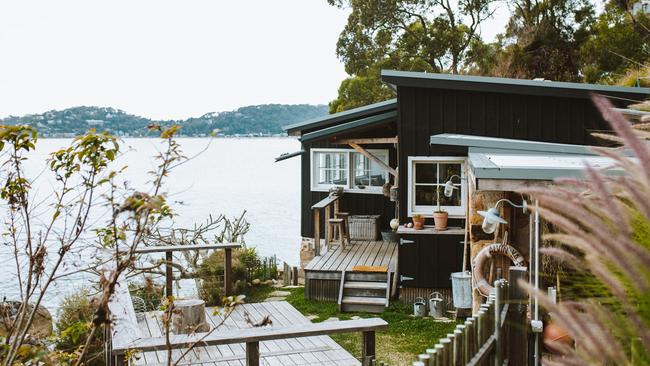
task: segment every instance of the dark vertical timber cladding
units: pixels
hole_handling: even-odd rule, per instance
[[[602,118],[589,99],[552,97],[485,92],[461,91],[405,87],[398,87],[398,113],[400,185],[400,217],[403,223],[408,219],[408,156],[435,156],[466,155],[466,150],[455,147],[432,146],[428,143],[430,135],[442,133],[455,133],[562,143],[599,145],[598,141],[589,135],[596,130],[609,130],[609,126]],[[416,279],[402,284],[406,287],[430,287],[446,285],[438,282],[449,278],[448,270],[460,270],[461,260],[449,267],[449,261],[456,257],[462,258],[462,247],[456,244],[460,239],[434,234],[427,244],[400,246],[399,257],[400,274]],[[448,267],[444,274],[431,270],[439,260]],[[444,256],[430,252],[436,246],[445,251]],[[462,225],[462,220],[450,220],[450,225]],[[425,258],[428,271],[421,270],[423,264],[421,258]]]
[[[302,144],[305,152],[301,157],[301,236],[305,237],[314,238],[313,214],[311,208],[315,204],[326,197],[329,193],[323,192],[311,191],[311,148],[332,148],[351,149],[348,146],[331,144],[325,141],[317,141]],[[376,214],[381,215],[382,224],[382,229],[388,228],[390,220],[395,216],[395,206],[389,199],[381,194],[353,193],[345,193],[340,202],[340,210],[355,215],[371,215]],[[395,148],[391,145],[382,145],[364,146],[370,149],[385,149],[389,150],[389,165],[392,167],[396,166],[396,153]],[[325,225],[323,221],[321,224],[321,238],[323,238]]]

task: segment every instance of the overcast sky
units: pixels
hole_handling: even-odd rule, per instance
[[[230,110],[247,105],[270,103],[327,103],[335,97],[340,81],[347,76],[335,54],[336,41],[349,12],[329,6],[325,0],[259,0],[255,1],[179,0],[124,0],[96,1],[92,0],[20,1],[0,0],[0,117],[33,113],[84,105],[109,106],[146,117],[165,119],[198,116],[207,112]],[[504,27],[502,13],[482,31],[489,39]]]

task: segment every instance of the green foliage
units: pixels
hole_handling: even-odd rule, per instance
[[[79,348],[85,344],[91,326],[95,311],[96,305],[93,297],[89,289],[85,289],[71,294],[65,297],[59,305],[55,327],[56,329],[56,348],[60,351],[59,356],[66,354],[74,354]],[[103,350],[104,334],[101,328],[96,334],[96,338],[91,343],[86,357],[85,365],[92,366],[99,366],[104,365]]]
[[[264,281],[277,278],[277,269],[274,261],[267,258],[261,259],[254,248],[241,248],[233,250],[232,260],[233,292],[246,295],[250,293],[253,287],[252,282],[257,279]],[[203,260],[197,272],[198,278],[200,279],[199,296],[210,305],[220,304],[223,296],[224,251],[215,251]]]
[[[378,359],[389,362],[389,364],[408,364],[419,354],[424,350],[430,347],[457,327],[455,322],[446,323],[436,322],[429,318],[417,318],[412,315],[412,306],[395,300],[379,317],[389,323],[388,328],[377,333],[377,345]],[[294,289],[286,289],[292,293],[285,299],[294,307],[304,315],[318,315],[312,322],[321,322],[332,317],[336,317],[342,320],[348,320],[355,316],[365,318],[377,316],[375,314],[363,313],[338,313],[337,303],[306,300],[304,296],[304,287]],[[339,334],[331,337],[356,357],[361,357],[361,343],[358,334]]]
[[[156,284],[150,276],[146,276],[142,283],[129,282],[129,289],[131,296],[135,296],[141,298],[144,302],[146,311],[153,311],[159,309],[161,306],[162,300],[164,296],[164,287]]]
[[[164,126],[177,125],[182,126],[182,136],[211,136],[216,129],[221,135],[250,134],[261,135],[283,134],[282,126],[318,117],[327,114],[327,107],[323,105],[291,105],[270,104],[243,107],[233,111],[208,113],[202,116],[177,121],[173,120],[157,121],[146,118],[128,114],[123,111],[112,108],[94,107],[78,107],[19,117],[11,116],[0,120],[0,125],[4,124],[13,126],[28,125],[38,129],[40,134],[45,137],[71,137],[85,133],[89,129],[93,128],[101,132],[107,132],[116,136],[132,136],[136,137],[157,136],[158,130],[150,130],[148,126]]]
[[[640,13],[633,17],[630,11],[621,8],[618,3],[611,2],[606,5],[605,10],[593,24],[590,34],[582,46],[580,51],[583,62],[584,77],[586,82],[595,82],[614,83],[629,71],[643,69],[642,65],[650,60],[650,16]],[[645,65],[645,76],[648,77],[648,65]]]
[[[473,64],[472,57],[478,52],[470,53],[472,47],[477,48],[481,41],[478,30],[481,23],[491,15],[494,0],[462,0],[452,3],[442,0],[429,1],[419,0],[327,0],[332,6],[351,8],[347,23],[340,35],[337,44],[337,55],[344,62],[346,72],[352,75],[341,84],[337,99],[330,103],[330,112],[336,112],[388,99],[392,94],[380,81],[380,69],[396,69],[410,71],[446,72],[458,73]]]

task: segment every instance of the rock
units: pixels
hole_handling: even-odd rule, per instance
[[[264,280],[263,284],[269,286],[273,284],[273,280],[270,279],[265,281]]]
[[[283,291],[277,290],[269,294],[270,297],[285,297],[291,295],[291,292],[287,291]]]
[[[259,279],[254,279],[252,282],[252,284],[256,286],[261,284],[261,280]]]
[[[31,337],[38,339],[46,338],[52,335],[53,326],[52,325],[52,317],[48,310],[41,305],[38,309],[34,318],[34,321],[28,332]],[[20,306],[20,302],[16,301],[8,301],[0,303],[0,336],[6,336],[7,331],[4,319],[8,318],[12,322]],[[33,308],[31,305],[30,310]]]
[[[284,301],[287,299],[284,297],[270,297],[264,300],[266,302],[271,302]]]
[[[337,317],[331,317],[323,321],[326,322],[335,322],[339,321],[339,318]]]
[[[351,320],[358,320],[362,318],[359,316],[355,316],[357,315],[353,316],[352,315]]]
[[[319,316],[318,315],[314,315],[312,314],[313,315],[308,315],[305,317],[311,321],[319,318]]]
[[[287,285],[289,286],[285,286],[282,288],[289,289],[302,288],[305,286],[297,285]]]

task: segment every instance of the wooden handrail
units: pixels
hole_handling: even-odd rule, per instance
[[[244,329],[233,329],[221,331],[217,330],[201,340],[205,333],[184,334],[170,335],[170,346],[174,349],[185,348],[194,343],[200,341],[201,346],[207,346],[266,341],[290,338],[296,338],[355,332],[376,331],[386,328],[388,323],[380,318],[365,318],[367,319],[347,320],[335,322],[328,322],[294,325],[287,327],[259,327]],[[167,348],[165,337],[156,337],[152,338],[140,338],[129,343],[113,347],[114,354],[122,354],[129,349],[136,349],[143,352],[166,350]]]
[[[316,256],[320,255],[320,225],[321,217],[320,210],[324,209],[325,236],[326,246],[329,246],[329,238],[330,240],[328,220],[331,216],[331,206],[334,205],[334,217],[338,212],[340,196],[328,196],[312,206],[314,218],[314,248]]]
[[[185,245],[156,246],[151,246],[138,248],[134,250],[134,253],[142,254],[147,253],[172,252],[186,251],[197,250],[207,250],[228,249],[232,249],[241,248],[242,245],[239,243],[218,243],[216,244],[207,244]]]
[[[165,253],[165,257],[166,266],[165,270],[166,284],[166,297],[173,296],[172,288],[173,278],[173,265],[172,267],[173,258],[172,253],[176,252],[196,250],[213,250],[224,249],[224,291],[226,296],[230,296],[232,291],[232,249],[242,248],[242,243],[216,243],[214,244],[175,245],[163,246],[154,246],[135,248],[134,253],[138,254]]]
[[[332,204],[337,200],[340,199],[340,196],[328,196],[323,199],[315,204],[310,208],[315,209],[323,209],[328,206]]]

